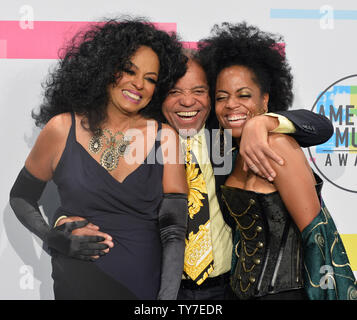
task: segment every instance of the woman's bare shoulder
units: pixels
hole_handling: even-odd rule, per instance
[[[178,134],[176,130],[168,124],[164,123],[162,123],[162,130],[168,130],[166,131],[172,133],[176,136],[178,136]]]
[[[41,132],[36,141],[25,163],[27,169],[35,176],[42,180],[47,181],[52,177],[53,172],[64,149],[71,124],[71,115],[69,114],[63,114],[57,115],[50,119]]]
[[[161,133],[161,141],[164,142],[173,143],[177,144],[179,141],[179,136],[176,130],[169,125],[164,123],[162,124]]]
[[[71,115],[70,113],[63,113],[55,116],[50,119],[43,129],[44,133],[51,134],[51,136],[60,138],[67,135],[72,122]]]

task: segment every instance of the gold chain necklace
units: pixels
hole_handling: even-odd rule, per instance
[[[103,139],[108,147],[103,151],[100,159],[100,163],[106,170],[111,171],[118,167],[119,159],[121,157],[123,157],[128,150],[131,142],[131,137],[125,136],[123,132],[119,131],[114,134],[108,129],[99,129],[90,140],[89,143],[88,148],[91,153],[96,154],[100,153],[103,148]],[[117,139],[118,134],[122,138]]]

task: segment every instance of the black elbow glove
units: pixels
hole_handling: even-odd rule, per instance
[[[159,221],[160,233],[163,251],[161,274],[161,284],[158,296],[158,300],[176,300],[182,277],[184,262],[185,242],[185,238],[187,226],[188,209],[187,198],[187,194],[171,193],[166,195],[165,193],[159,211]]]
[[[70,233],[75,229],[83,227],[89,223],[86,220],[67,223],[55,228],[51,228],[44,219],[40,211],[37,203],[47,183],[40,180],[35,177],[24,167],[20,172],[14,184],[10,193],[10,204],[15,214],[22,224],[37,236],[51,248],[67,256],[85,260],[93,260],[92,256],[100,255],[102,250],[106,249],[107,245],[97,242],[104,241],[104,237],[92,236],[75,236]]]

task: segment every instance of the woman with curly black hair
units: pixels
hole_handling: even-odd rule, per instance
[[[33,114],[37,125],[45,125],[27,159],[11,191],[10,203],[19,220],[46,243],[51,250],[55,299],[175,299],[182,275],[187,204],[187,187],[184,166],[181,161],[177,133],[167,125],[161,123],[161,104],[171,86],[186,72],[186,58],[182,53],[181,45],[175,35],[158,30],[146,20],[126,18],[96,24],[74,38],[46,83],[45,100],[38,113]],[[61,207],[57,210],[54,220],[64,215],[79,216],[75,221],[63,219],[52,229],[43,218],[37,203],[46,184],[51,178],[57,184],[61,200]],[[85,226],[100,232],[101,236],[84,236],[77,230]]]
[[[347,299],[352,296],[351,292],[356,292],[355,281],[343,245],[332,220],[321,198],[322,180],[311,169],[301,149],[295,140],[287,135],[277,134],[270,134],[269,143],[273,150],[284,159],[284,166],[271,163],[277,174],[273,183],[249,170],[244,172],[242,156],[237,154],[233,171],[221,188],[226,218],[233,220],[235,230],[231,285],[238,299]],[[243,127],[248,120],[257,115],[270,111],[285,110],[290,107],[293,99],[291,70],[285,57],[282,37],[262,31],[255,27],[245,23],[235,24],[224,23],[214,27],[211,36],[200,43],[199,58],[207,73],[216,114],[221,126],[229,130],[239,146]],[[331,290],[324,290],[325,281],[321,281],[320,267],[327,265],[332,271],[328,280]],[[316,242],[319,237],[323,237],[323,241]]]

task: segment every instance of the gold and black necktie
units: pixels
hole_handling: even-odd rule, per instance
[[[203,175],[196,159],[191,149],[192,145],[191,139],[187,137],[186,156],[186,175],[189,189],[188,204],[188,212],[189,216],[187,233],[186,238],[186,244],[184,266],[184,273],[186,274],[199,285],[206,279],[211,271],[213,271],[213,257],[209,213],[209,207],[207,190]]]

